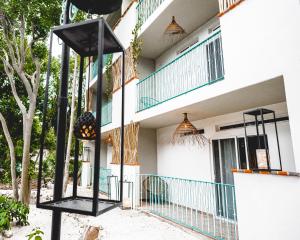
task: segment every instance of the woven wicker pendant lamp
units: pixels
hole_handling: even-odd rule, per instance
[[[202,134],[199,131],[189,120],[187,114],[188,113],[184,113],[183,112],[184,118],[183,122],[179,124],[174,133],[172,139],[172,144],[184,144],[188,143],[193,144],[197,144],[202,147],[203,147],[209,142],[207,138]]]
[[[185,34],[185,30],[176,22],[175,17],[174,15],[171,22],[168,26],[165,31],[165,34],[171,36],[177,35],[181,35]]]

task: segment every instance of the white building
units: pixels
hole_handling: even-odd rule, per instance
[[[138,139],[136,145],[137,159],[125,166],[125,179],[133,184],[133,190],[126,187],[128,196],[138,206],[216,239],[300,239],[300,231],[297,222],[300,216],[300,178],[296,172],[300,172],[300,115],[299,111],[300,67],[300,0],[143,0],[137,1],[124,0],[121,12],[117,12],[107,16],[107,20],[126,49],[130,47],[130,43],[133,37],[132,32],[139,18],[141,23],[138,37],[142,40],[142,51],[138,61],[137,74],[131,74],[133,69],[128,69],[125,91],[125,124],[139,123]],[[183,118],[182,113],[188,113],[188,117],[197,128],[204,130],[204,136],[210,141],[203,148],[196,144],[173,145],[171,141],[174,131]],[[112,101],[105,99],[102,132],[109,136],[112,131],[120,126],[120,104],[121,92],[116,83],[106,81],[105,86],[113,86]],[[262,108],[275,111],[280,151],[279,157],[274,121],[266,114],[266,135],[262,134],[262,124],[259,125],[260,137],[258,142],[256,128],[252,124],[254,118],[247,117],[248,146],[245,137],[243,122],[243,112]],[[277,171],[255,171],[257,164],[256,150],[265,135],[269,149],[270,168]],[[107,176],[114,174],[119,166],[112,163],[113,148],[104,141],[101,147],[101,165]],[[185,30],[184,34],[174,37],[166,36],[165,31],[172,19],[175,15],[176,22]],[[120,63],[118,56],[113,56],[114,67],[112,73]],[[96,89],[96,77],[91,81],[91,90]],[[108,191],[113,195],[113,191],[110,184]],[[90,147],[93,151],[93,143],[89,143]],[[280,170],[280,155],[282,166]]]

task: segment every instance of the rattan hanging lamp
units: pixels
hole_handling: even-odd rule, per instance
[[[172,16],[172,20],[170,24],[167,27],[165,31],[165,34],[171,36],[177,35],[181,35],[185,34],[185,30],[176,22],[175,17],[176,16]]]
[[[188,118],[187,113],[183,113],[184,117],[184,120],[179,124],[174,133],[172,139],[172,144],[184,144],[188,143],[193,144],[197,144],[202,147],[206,145],[209,142],[207,138],[190,122]]]

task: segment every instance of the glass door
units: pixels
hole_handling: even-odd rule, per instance
[[[220,216],[232,219],[234,219],[235,205],[234,188],[230,185],[234,185],[234,180],[232,170],[233,168],[237,168],[238,157],[237,156],[237,146],[235,137],[227,139],[213,140],[214,169],[215,171],[215,181],[222,184],[216,186],[216,200],[217,214]]]

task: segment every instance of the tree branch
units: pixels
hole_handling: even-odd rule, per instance
[[[0,113],[0,123],[1,121],[3,131],[9,147],[11,163],[11,172],[12,182],[13,194],[15,199],[18,200],[19,197],[18,192],[18,187],[16,171],[16,161],[15,150],[13,142],[10,134],[8,129],[6,121],[1,112]]]
[[[3,50],[5,57],[6,58],[1,57],[2,61],[3,61],[4,69],[8,77],[11,87],[13,95],[23,115],[25,115],[27,114],[25,105],[23,103],[18,95],[15,84],[14,77],[14,70],[11,65],[10,65],[8,56],[5,50]]]
[[[9,52],[9,56],[11,60],[13,68],[17,73],[19,77],[22,81],[26,89],[28,95],[31,99],[32,92],[32,88],[29,82],[24,73],[23,68],[23,64],[18,64],[15,54],[14,47],[18,48],[17,45],[18,45],[17,41],[13,36],[13,41],[11,41],[9,36],[7,32],[8,30],[8,23],[4,25],[5,28],[4,35],[7,47],[8,47]],[[21,56],[22,59],[26,57],[25,56]],[[15,30],[12,31],[15,32]],[[13,35],[15,34],[14,32]]]

